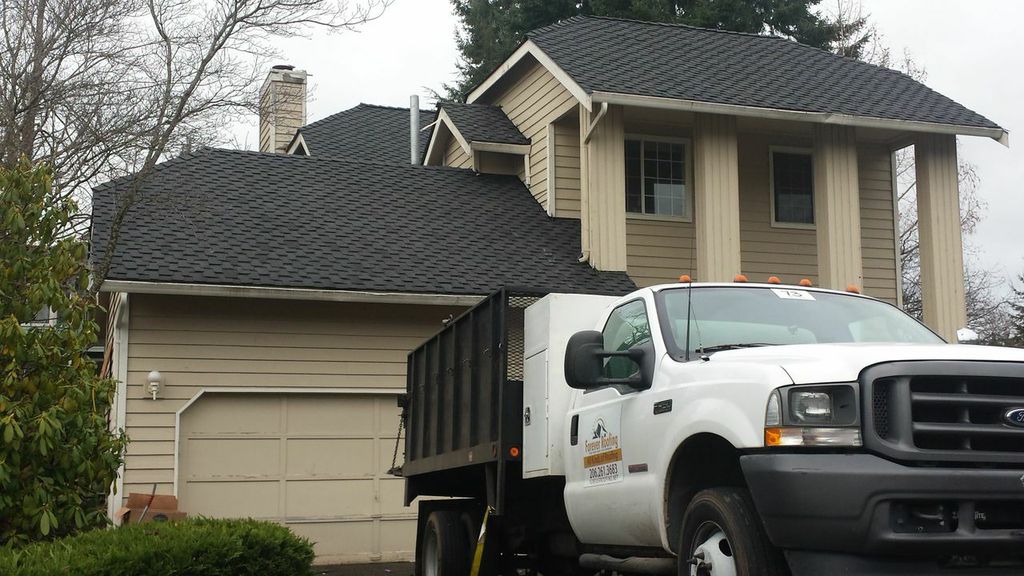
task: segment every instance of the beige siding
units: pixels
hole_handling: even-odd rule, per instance
[[[444,166],[459,168],[473,168],[472,158],[460,145],[455,137],[451,136],[445,149],[444,162]]]
[[[898,290],[896,258],[891,156],[887,148],[861,146],[858,150],[861,226],[861,244],[863,260],[864,293],[896,304]]]
[[[794,146],[808,146],[811,142],[773,137],[761,134],[739,134],[741,242],[742,271],[753,281],[765,281],[771,275],[777,276],[785,283],[796,283],[807,277],[817,284],[817,256],[816,233],[814,229],[797,229],[772,226],[769,157],[769,145]]]
[[[693,253],[694,227],[692,223],[635,218],[627,218],[627,273],[640,287],[675,281],[683,274],[694,274],[694,258]]]
[[[580,147],[579,126],[578,119],[558,121],[555,125],[555,188],[556,192],[555,217],[580,218]]]
[[[157,483],[160,493],[171,493],[174,476],[175,413],[203,387],[279,387],[404,388],[406,353],[440,328],[442,319],[459,310],[453,308],[404,305],[384,305],[131,295],[127,399],[127,433],[131,439],[126,464],[124,493],[151,490],[151,483]],[[144,388],[150,370],[160,370],[165,384],[158,400],[147,399]]]
[[[515,80],[489,100],[489,103],[500,106],[511,120],[531,142],[530,161],[530,189],[537,201],[546,207],[547,197],[547,163],[548,153],[547,130],[548,124],[572,111],[577,103],[574,97],[539,63],[533,62],[525,67]]]

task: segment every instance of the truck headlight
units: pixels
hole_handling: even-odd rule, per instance
[[[832,384],[834,385],[788,386],[777,389],[770,394],[766,409],[764,437],[765,446],[772,447],[801,446],[862,446],[856,384]]]

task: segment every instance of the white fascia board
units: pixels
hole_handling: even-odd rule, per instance
[[[149,294],[251,298],[342,302],[433,305],[472,306],[479,302],[484,296],[466,295],[353,291],[220,285],[107,280],[101,285],[101,291]]]
[[[459,131],[457,127],[447,114],[445,110],[441,108],[438,113],[438,117],[434,123],[443,124],[456,139],[460,146],[467,155],[472,155],[472,149],[469,142],[467,141]],[[433,137],[429,147],[433,147],[434,141]],[[436,128],[433,134],[437,134]]]
[[[479,99],[492,87],[510,70],[525,57],[529,55],[533,57],[567,89],[586,110],[592,110],[591,96],[578,84],[552,59],[530,40],[525,40],[515,52],[510,56],[478,86],[466,98],[466,103],[473,103]]]
[[[1008,133],[1000,128],[990,128],[881,118],[832,113],[798,111],[706,102],[680,99],[595,91],[591,96],[592,101],[617,105],[632,106],[717,114],[817,123],[918,132],[987,137],[1008,147]]]
[[[530,153],[531,146],[527,144],[519,144],[501,143],[477,141],[472,141],[471,146],[472,150],[482,152],[491,152],[513,154],[521,155]]]

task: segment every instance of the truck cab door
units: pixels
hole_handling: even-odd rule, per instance
[[[658,442],[644,435],[643,422],[651,415],[650,391],[619,385],[576,392],[567,419],[569,423],[564,449],[566,478],[565,499],[569,520],[578,538],[588,544],[659,546],[658,510],[651,510],[652,490],[660,492],[655,476],[647,472]],[[639,298],[620,305],[611,312],[602,332],[605,350],[623,351],[634,348],[644,348],[647,354],[655,354],[648,308],[644,299]],[[612,357],[605,360],[604,375],[610,378],[628,378],[639,369],[637,363],[626,357]]]

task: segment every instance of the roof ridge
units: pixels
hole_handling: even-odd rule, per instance
[[[299,131],[314,126],[321,124],[339,115],[354,111],[361,108],[370,108],[390,110],[403,110],[407,112],[411,109],[406,107],[371,104],[361,102],[358,104],[346,109],[335,112],[324,117],[299,127]],[[420,108],[420,114],[431,114],[436,111],[433,109],[424,109]]]
[[[577,15],[531,31],[527,33],[527,37],[552,29],[562,27],[567,24],[578,21],[591,20],[601,20],[662,27],[690,29],[694,31],[721,34],[727,34],[766,39],[781,40],[804,46],[812,47],[779,35],[745,32],[696,26],[682,23],[649,21],[643,20],[608,16],[588,15]]]

